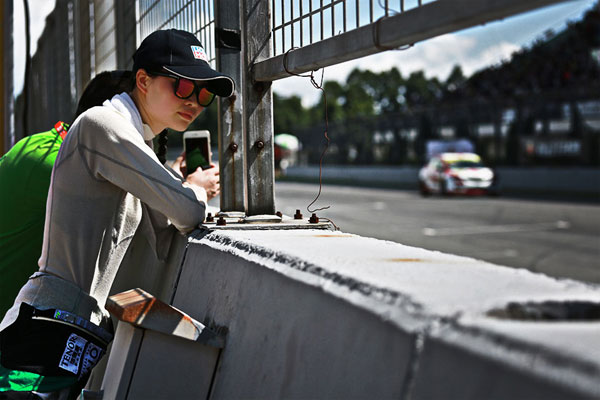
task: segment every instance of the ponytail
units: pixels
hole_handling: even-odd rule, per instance
[[[165,129],[158,136],[158,149],[156,153],[158,158],[160,162],[164,165],[166,161],[167,147],[168,135],[168,131],[169,130]]]

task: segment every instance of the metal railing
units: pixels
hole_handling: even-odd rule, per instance
[[[364,13],[360,8],[350,9],[349,4],[358,4],[351,0],[344,1],[337,0],[319,1],[324,6],[303,12],[312,18],[308,21],[308,26],[313,19],[324,20],[324,29],[319,28],[324,38],[307,44],[296,39],[291,40],[302,26],[303,37],[307,36],[304,32],[307,17],[301,17],[291,8],[286,12],[273,13],[273,21],[284,21],[276,26],[273,39],[277,44],[272,48],[278,53],[274,56],[260,61],[253,66],[253,80],[258,81],[271,81],[287,77],[292,73],[299,74],[380,52],[411,45],[441,35],[517,14],[565,0],[531,0],[525,2],[521,0],[445,0],[427,1],[389,0],[369,1]],[[358,10],[358,12],[350,12],[350,18],[340,18],[341,23],[337,24],[335,15],[346,16],[349,10]],[[301,48],[294,50],[295,44],[302,44]],[[291,6],[293,0],[288,0],[284,3]],[[359,1],[359,5],[366,4],[366,1]],[[359,15],[357,25],[355,13]],[[340,7],[339,13],[335,11],[336,7]],[[291,27],[295,27],[293,36]],[[349,24],[349,19],[355,22]]]
[[[398,14],[427,3],[431,3],[435,0],[345,0],[272,0],[272,23],[273,41],[272,45],[274,55],[282,54],[291,49],[324,40],[374,22],[380,18]]]
[[[562,1],[558,0],[231,0],[92,0],[85,2],[58,1],[54,19],[68,23],[48,25],[41,41],[32,72],[31,98],[38,102],[21,111],[32,116],[30,131],[38,131],[48,126],[52,119],[69,117],[74,108],[74,93],[79,94],[91,76],[103,70],[129,67],[135,45],[156,29],[177,28],[193,32],[203,43],[211,64],[234,78],[236,85],[235,96],[219,100],[219,157],[221,165],[221,209],[243,211],[250,215],[274,213],[273,126],[271,81],[329,66],[371,54],[412,44],[437,36]],[[47,60],[57,58],[70,61],[68,65],[50,69]],[[49,93],[60,101],[48,102]],[[15,126],[15,132],[23,132],[23,127]]]
[[[231,98],[219,100],[219,154],[222,190],[221,209],[227,211],[242,211],[249,215],[275,213],[273,129],[271,82],[295,74],[300,74],[372,54],[413,44],[441,35],[517,14],[565,0],[277,0],[145,0],[138,0],[138,42],[154,30],[174,27],[194,32],[205,46],[207,53],[218,69],[232,76],[236,82],[236,92]]]

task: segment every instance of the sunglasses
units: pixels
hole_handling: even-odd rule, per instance
[[[175,96],[181,99],[188,99],[196,92],[197,103],[202,107],[208,107],[213,101],[215,97],[215,94],[211,92],[204,86],[195,83],[194,81],[174,75],[156,72],[153,72],[149,75],[156,75],[163,76],[175,79],[174,92]]]

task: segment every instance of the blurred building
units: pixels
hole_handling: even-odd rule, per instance
[[[39,40],[36,54],[32,57],[28,79],[26,79],[26,96],[20,95],[16,101],[15,124],[15,141],[27,135],[49,129],[58,119],[70,121],[75,111],[78,99],[86,85],[95,74],[107,70],[131,68],[131,58],[136,47],[135,0],[56,0],[56,7],[47,17],[44,31]]]

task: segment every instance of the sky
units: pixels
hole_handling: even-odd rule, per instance
[[[570,0],[558,4],[465,30],[440,36],[417,44],[407,50],[389,51],[325,68],[325,80],[336,80],[344,82],[348,74],[355,68],[377,72],[397,67],[404,77],[415,71],[423,70],[428,78],[436,77],[444,81],[456,63],[462,67],[463,73],[468,76],[477,71],[510,58],[511,54],[523,47],[527,47],[536,39],[542,36],[547,30],[560,31],[566,26],[567,22],[581,19],[582,15],[596,4],[597,0]],[[15,94],[22,90],[25,59],[25,51],[22,1],[14,0],[14,24]],[[304,107],[318,102],[320,92],[313,87],[307,78],[292,77],[275,81],[272,89],[281,96],[301,96]],[[43,30],[45,18],[54,8],[55,0],[29,0],[31,19],[31,54],[35,54],[38,40]]]

